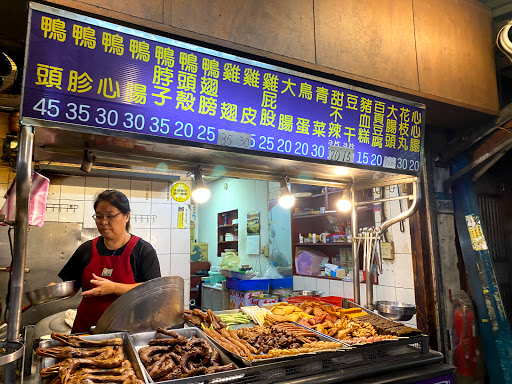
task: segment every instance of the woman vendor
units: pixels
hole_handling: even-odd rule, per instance
[[[98,230],[101,236],[86,242],[78,248],[58,275],[65,281],[76,280],[75,289],[82,288],[83,297],[77,311],[77,315],[73,326],[72,333],[83,332],[90,332],[90,327],[96,325],[101,316],[117,297],[144,282],[161,276],[159,263],[155,249],[147,242],[136,236],[130,234],[130,207],[128,199],[123,193],[115,190],[106,190],[99,195],[94,203],[95,214],[93,216]]]

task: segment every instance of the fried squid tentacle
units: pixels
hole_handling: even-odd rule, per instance
[[[180,338],[183,336],[181,336],[177,333],[173,331],[164,329],[165,328],[159,327],[156,330],[157,332],[165,335],[170,336],[174,338]]]
[[[206,374],[221,372],[222,372],[236,369],[236,365],[233,363],[228,364],[223,366],[214,366],[207,368]]]
[[[147,346],[149,347],[144,347],[140,349],[139,349],[138,353],[141,360],[145,365],[149,365],[152,364],[153,360],[153,355],[157,354],[158,353],[166,353],[171,351],[171,348],[167,346]]]
[[[154,339],[149,342],[150,347],[151,346],[169,346],[171,347],[177,345],[183,345],[187,344],[188,340],[183,337],[179,337],[181,338],[170,338]]]
[[[180,367],[175,367],[170,373],[158,379],[160,381],[171,380],[176,379],[181,377],[182,373],[182,371]]]
[[[157,379],[170,373],[176,366],[171,356],[169,355],[165,355],[159,360],[154,364],[149,372],[149,374],[153,379]]]

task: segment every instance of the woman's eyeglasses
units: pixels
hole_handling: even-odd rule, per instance
[[[96,214],[92,215],[92,217],[95,221],[100,222],[104,220],[106,220],[109,222],[113,221],[115,218],[121,214],[123,213],[121,212],[118,213],[114,215],[104,215],[106,216]]]

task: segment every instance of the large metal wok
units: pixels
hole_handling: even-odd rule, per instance
[[[74,280],[70,281],[67,281],[48,286],[24,293],[31,305],[35,305],[47,303],[62,299],[68,298],[74,296],[78,290],[75,290],[75,281]]]

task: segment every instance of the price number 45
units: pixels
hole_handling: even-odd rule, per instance
[[[47,115],[51,117],[56,117],[59,115],[60,111],[59,105],[60,101],[58,100],[50,99],[46,100],[45,98],[42,98],[33,108],[34,111],[40,112],[42,116],[43,116]]]

